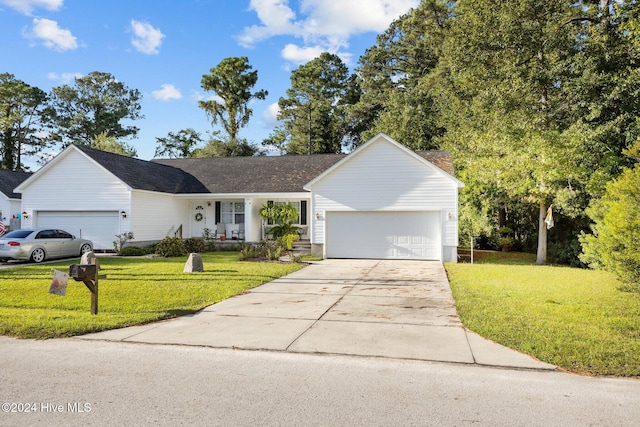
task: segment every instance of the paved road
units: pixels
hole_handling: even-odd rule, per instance
[[[144,344],[69,339],[37,341],[0,338],[2,365],[0,376],[0,402],[35,403],[36,413],[0,413],[0,426],[44,426],[73,425],[115,426],[128,425],[299,426],[636,426],[640,417],[640,381],[577,376],[554,371],[511,370],[470,365],[379,358],[222,349],[204,347]],[[82,408],[85,412],[71,412],[69,409]],[[61,404],[63,412],[53,412]]]

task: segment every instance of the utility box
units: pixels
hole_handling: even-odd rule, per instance
[[[97,265],[93,264],[73,264],[69,266],[69,277],[73,278],[77,281],[96,280],[97,274]]]

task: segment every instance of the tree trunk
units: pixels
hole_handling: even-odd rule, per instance
[[[538,240],[537,257],[536,264],[541,265],[546,264],[547,248],[547,229],[546,225],[545,220],[547,209],[544,202],[540,202],[539,209],[539,231]]]

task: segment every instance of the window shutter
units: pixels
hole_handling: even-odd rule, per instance
[[[307,225],[307,201],[303,199],[300,203],[300,225]]]
[[[221,222],[221,203],[220,201],[216,201],[215,204],[215,223],[218,224]]]

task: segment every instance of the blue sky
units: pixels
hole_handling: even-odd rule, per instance
[[[0,49],[0,71],[14,74],[16,78],[46,91],[56,86],[73,83],[73,78],[94,71],[108,72],[129,87],[141,91],[144,119],[134,122],[141,129],[138,138],[126,141],[136,148],[139,158],[152,159],[156,146],[156,138],[191,127],[205,136],[213,127],[196,101],[214,96],[200,88],[201,77],[226,57],[247,56],[254,69],[258,71],[258,82],[254,89],[269,90],[268,99],[252,103],[253,116],[248,126],[242,130],[241,136],[258,145],[276,125],[277,102],[290,85],[290,71],[326,51],[338,54],[352,68],[365,50],[375,44],[376,36],[385,31],[392,20],[418,5],[419,0],[110,0],[0,0],[0,24],[3,40]]]

